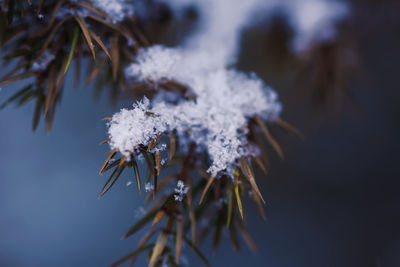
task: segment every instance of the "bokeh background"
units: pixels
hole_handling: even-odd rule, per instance
[[[314,266],[340,266],[393,267],[400,266],[400,125],[400,82],[400,5],[398,1],[360,1],[353,1],[352,16],[340,26],[340,43],[351,45],[351,67],[342,72],[339,93],[323,92],[313,83],[304,83],[301,78],[311,74],[306,70],[296,74],[293,60],[284,45],[291,39],[291,28],[279,14],[244,31],[239,67],[244,70],[254,70],[278,91],[284,106],[283,117],[302,131],[306,137],[304,141],[285,135],[280,136],[288,156],[283,162],[273,157],[269,176],[258,175],[258,181],[267,203],[265,207],[268,219],[264,222],[251,202],[246,203],[246,223],[259,248],[259,253],[253,254],[243,244],[241,253],[234,252],[226,235],[216,255],[212,255],[210,242],[205,242],[201,248],[209,256],[213,266],[269,266],[273,267]],[[121,237],[137,218],[137,214],[143,206],[143,196],[138,195],[135,185],[126,185],[134,176],[125,173],[116,186],[99,201],[97,197],[106,178],[97,175],[109,147],[98,144],[106,138],[106,125],[101,119],[132,103],[127,98],[111,106],[106,93],[94,101],[92,88],[82,86],[74,87],[70,70],[63,97],[51,133],[47,137],[42,124],[34,135],[31,131],[33,103],[19,108],[10,107],[0,112],[0,266],[106,266],[134,249],[140,235],[121,241]],[[203,266],[187,247],[183,252],[185,260],[191,266]],[[344,50],[334,48],[318,47],[304,57],[310,58],[325,50],[342,55]],[[21,83],[3,87],[0,93],[1,102],[11,95]],[[143,266],[147,263],[142,257],[137,266]],[[321,94],[329,96],[327,104]]]

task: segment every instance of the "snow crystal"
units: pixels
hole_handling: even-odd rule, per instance
[[[111,22],[114,23],[120,22],[127,16],[132,16],[134,13],[134,4],[132,0],[93,0],[92,2],[94,6],[106,13],[112,20]],[[73,8],[63,6],[59,10],[57,14],[57,18],[61,19],[67,16],[74,15],[78,15],[84,18],[93,12],[86,8],[80,7],[82,6],[77,6]]]
[[[133,10],[134,12],[132,1],[120,0],[93,0],[93,4],[97,7],[102,10],[106,13],[112,18],[114,22],[118,22],[123,20],[126,16],[130,16],[133,15]]]
[[[140,219],[146,214],[146,210],[143,206],[139,206],[134,212],[134,216],[136,219]]]
[[[154,190],[154,185],[149,182],[145,184],[145,190],[146,192],[150,192],[150,191]]]
[[[173,49],[166,49],[158,44],[147,49],[143,49],[136,57],[137,64],[131,64],[126,70],[126,74],[129,76],[134,76],[143,79],[147,78],[156,81],[163,78],[171,80],[171,79],[176,78],[172,75],[180,71],[179,66],[182,61],[181,51]]]
[[[62,19],[68,16],[70,16],[79,15],[79,16],[84,18],[88,16],[91,12],[91,11],[85,8],[79,7],[79,6],[74,8],[66,7],[64,7],[64,6],[60,8],[56,16],[58,19]]]
[[[31,69],[34,71],[41,71],[46,69],[50,62],[54,60],[55,58],[55,56],[46,50],[40,58],[36,61],[32,63]]]
[[[168,257],[164,255],[164,256],[161,257],[161,267],[169,267],[168,261]]]
[[[174,196],[175,201],[177,201],[181,202],[183,200],[184,196],[185,195],[186,195],[189,189],[189,187],[185,185],[183,181],[179,180],[178,180],[176,188],[174,190],[175,193]]]

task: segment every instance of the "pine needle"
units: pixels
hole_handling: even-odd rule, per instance
[[[156,214],[153,221],[152,226],[153,226],[159,222],[166,214],[164,210],[160,209]]]
[[[240,214],[242,219],[243,219],[243,215],[242,204],[239,191],[238,178],[239,180],[239,172],[236,170],[235,169],[234,176],[234,187],[237,203]]]
[[[250,184],[260,198],[265,204],[265,200],[264,200],[260,191],[255,181],[254,175],[245,157],[243,157],[239,159],[239,163],[241,170],[245,177],[249,180]]]
[[[89,32],[91,36],[98,44],[103,50],[109,58],[111,61],[112,59],[112,58],[107,48],[101,40],[94,32],[89,29]]]
[[[91,36],[89,32],[89,30],[83,18],[76,14],[75,17],[75,18],[79,25],[81,29],[87,43],[88,49],[91,53],[94,59],[96,58],[95,55],[94,47]]]
[[[213,182],[214,182],[215,178],[212,176],[211,176],[208,181],[205,187],[200,200],[199,203],[200,204],[201,204],[206,194],[206,193]]]
[[[184,228],[184,223],[183,216],[180,216],[177,220],[177,224],[176,229],[177,227],[176,242],[176,262],[179,263],[181,252],[183,236]]]
[[[167,224],[165,231],[162,231],[159,236],[157,240],[151,256],[150,259],[148,267],[154,267],[162,253],[167,243],[168,239],[168,235],[167,231],[170,231],[170,229],[172,225],[172,220],[170,219]]]
[[[170,142],[170,151],[169,160],[172,160],[173,156],[174,157],[176,149],[176,139],[174,134],[172,133],[169,134]]]
[[[117,151],[118,150],[113,150],[109,152],[109,155],[104,163],[101,168],[99,172],[100,175],[102,175],[105,168],[111,159],[116,155]]]
[[[78,27],[75,26],[73,32],[73,39],[72,41],[70,53],[69,52],[67,63],[64,71],[64,75],[67,72],[73,57],[74,52],[75,50],[79,35],[79,31]]]
[[[263,132],[265,136],[277,153],[280,158],[282,159],[284,158],[284,154],[279,144],[276,140],[272,135],[267,127],[260,117],[256,116],[255,115],[255,120],[260,127]]]

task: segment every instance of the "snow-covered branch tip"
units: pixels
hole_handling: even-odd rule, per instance
[[[161,91],[151,101],[146,98],[134,104],[131,110],[124,109],[114,115],[109,124],[109,135],[111,148],[117,150],[127,157],[131,154],[141,145],[147,146],[151,141],[161,134],[175,132],[180,142],[180,150],[185,151],[190,143],[195,143],[199,152],[207,152],[210,160],[208,171],[211,175],[216,176],[223,171],[231,174],[239,158],[250,155],[250,144],[247,138],[249,120],[256,115],[267,121],[273,121],[278,118],[282,107],[275,92],[254,74],[247,74],[228,68],[237,53],[236,43],[239,39],[240,31],[247,22],[247,18],[255,8],[256,1],[245,2],[233,1],[237,4],[231,12],[226,12],[223,7],[226,3],[222,1],[206,1],[210,6],[198,5],[205,18],[203,27],[185,42],[182,47],[174,48],[168,48],[157,45],[140,51],[134,63],[126,69],[126,75],[140,81],[152,81],[158,90],[157,85],[166,80],[176,81],[188,88],[195,95],[195,100],[188,100],[179,95]],[[146,114],[156,114],[150,117]],[[232,21],[231,25],[225,22]]]
[[[163,96],[165,93],[160,92],[151,103],[147,98],[134,104],[133,109],[124,109],[113,116],[109,124],[110,147],[121,152],[126,158],[141,145],[147,146],[160,135],[174,132],[180,143],[180,149],[185,151],[190,143],[197,143],[198,152],[207,152],[211,160],[208,172],[215,176],[221,171],[226,170],[230,173],[235,166],[237,159],[250,154],[249,145],[246,135],[248,131],[248,120],[257,115],[268,121],[275,121],[279,116],[281,105],[277,99],[276,93],[264,85],[261,80],[254,76],[249,76],[235,71],[221,70],[215,73],[207,75],[203,80],[199,80],[199,86],[195,89],[199,89],[196,100],[180,100],[178,104],[168,103]]]

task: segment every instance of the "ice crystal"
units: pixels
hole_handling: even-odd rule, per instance
[[[34,71],[41,71],[46,69],[50,62],[54,60],[55,58],[55,56],[46,50],[40,58],[32,64],[31,69]]]
[[[93,5],[107,14],[111,19],[111,23],[116,23],[120,22],[125,19],[126,16],[132,16],[134,13],[134,4],[132,0],[92,0]],[[61,19],[67,16],[72,15],[72,16],[77,15],[84,18],[88,16],[89,14],[93,13],[91,10],[77,6],[73,8],[66,7],[62,6],[59,10],[57,14],[57,18]]]
[[[150,191],[154,190],[154,185],[149,182],[145,184],[145,190],[146,192],[150,192]]]
[[[68,16],[70,16],[79,15],[79,16],[84,18],[88,16],[90,14],[90,10],[89,10],[85,8],[77,7],[73,8],[65,7],[61,7],[58,11],[57,15],[56,15],[58,19],[62,19]]]
[[[182,201],[184,197],[187,193],[189,189],[189,187],[185,185],[183,181],[179,180],[178,180],[176,188],[174,190],[175,193],[174,196],[175,201],[179,201],[180,202]]]
[[[168,257],[164,256],[161,258],[161,267],[169,267],[168,261]]]
[[[142,206],[140,206],[136,209],[135,209],[134,213],[134,217],[138,219],[143,217],[146,213],[146,209]]]
[[[106,13],[112,18],[114,22],[118,22],[123,20],[126,16],[130,16],[133,15],[133,10],[134,12],[132,1],[120,0],[93,0],[93,4]]]

